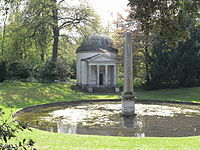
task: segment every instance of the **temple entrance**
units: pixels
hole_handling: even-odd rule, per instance
[[[99,85],[102,86],[103,84],[103,73],[100,73],[99,76]]]

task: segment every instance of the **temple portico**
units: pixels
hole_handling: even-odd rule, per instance
[[[88,80],[87,84],[90,86],[94,86],[98,87],[103,86],[116,86],[117,84],[118,77],[117,70],[117,66],[115,65],[99,65],[89,64],[88,67],[88,75],[87,82]]]

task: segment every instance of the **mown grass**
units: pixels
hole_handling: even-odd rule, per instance
[[[138,98],[139,99],[156,100],[164,100],[186,102],[194,102],[199,103],[200,101],[200,87],[194,87],[190,88],[186,88],[170,89],[153,90],[149,91],[141,90],[140,89],[136,90],[136,95]]]
[[[25,132],[19,136],[22,136],[20,137],[32,138],[34,139],[36,143],[35,147],[39,149],[56,150],[199,150],[200,144],[200,137],[193,137],[173,138],[159,138],[153,137],[149,138],[145,137],[146,138],[136,137],[119,137],[103,136],[75,135],[56,133],[50,133],[43,131],[35,130],[34,128],[33,132]]]
[[[74,100],[95,99],[114,99],[119,98],[119,95],[113,94],[99,94],[101,95],[96,94],[92,94],[80,92],[71,89],[72,86],[69,84],[49,83],[30,83],[24,82],[10,81],[12,82],[6,81],[8,82],[1,83],[0,86],[0,104],[6,107],[10,105],[11,105],[15,108],[18,109],[34,105],[41,104],[56,102],[63,101]]]
[[[33,128],[33,132],[27,131],[19,133],[19,138],[30,138],[37,142],[35,146],[37,149],[60,150],[89,150],[87,149],[94,150],[109,150],[113,149],[120,150],[130,150],[134,149],[141,150],[145,149],[146,150],[162,149],[177,150],[175,149],[182,150],[198,150],[200,146],[200,136],[193,137],[173,138],[155,138],[123,137],[99,136],[77,135],[51,133],[34,129]],[[71,85],[67,84],[49,83],[28,83],[13,81],[7,81],[3,83],[0,83],[0,107],[3,107],[6,112],[9,112],[11,104],[13,107],[13,111],[16,111],[22,108],[27,107],[33,105],[40,104],[63,101],[71,100],[86,99],[114,99],[119,98],[120,94],[91,94],[75,91],[71,89]],[[166,89],[162,90],[146,91],[140,89],[136,89],[135,93],[139,99],[167,100],[183,101],[188,102],[200,102],[200,87],[196,87],[194,88]]]

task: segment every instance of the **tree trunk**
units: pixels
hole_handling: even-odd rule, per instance
[[[53,40],[53,47],[52,56],[51,60],[55,62],[57,61],[58,51],[59,36],[59,29],[56,27],[54,27],[53,30],[53,37],[54,35]]]
[[[1,49],[2,47],[1,54],[3,57],[4,53],[4,49],[5,37],[6,29],[6,25],[7,15],[6,17],[3,24],[3,29],[2,40],[1,47],[2,45]]]
[[[148,46],[145,46],[145,76],[147,77],[145,77],[148,82],[149,79],[149,57]]]
[[[149,67],[150,63],[149,58],[149,43],[150,45],[149,40],[149,31],[147,31],[144,33],[145,37],[145,43],[143,44],[145,44],[144,48],[145,52],[144,50],[145,62],[145,68],[146,80],[150,79],[149,78]]]
[[[44,48],[42,46],[41,51],[40,57],[42,62],[46,61],[45,60],[45,55]]]
[[[57,61],[58,51],[59,38],[59,34],[58,19],[58,11],[57,4],[57,0],[52,0],[53,3],[52,12],[53,17],[52,15],[53,21],[53,48],[51,61],[55,62]]]

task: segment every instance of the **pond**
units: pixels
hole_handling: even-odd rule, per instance
[[[112,102],[113,101],[103,102],[87,102],[81,103],[52,106],[38,107],[31,108],[24,111],[21,111],[15,115],[17,120],[22,121],[28,122],[31,127],[51,132],[78,134],[94,135],[115,136],[140,137],[176,137],[193,136],[200,135],[200,106],[196,105],[177,104],[171,103],[162,103],[150,104],[136,103],[136,117],[122,117],[121,112],[121,102],[118,101]]]

